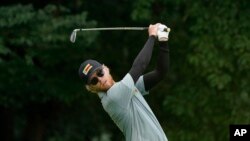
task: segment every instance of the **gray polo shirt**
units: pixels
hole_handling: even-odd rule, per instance
[[[129,72],[122,80],[116,83],[105,93],[102,92],[98,94],[101,99],[101,102],[105,111],[107,112],[112,119],[123,133],[125,135],[126,141],[168,141],[165,134],[154,114],[147,103],[143,97],[143,95],[147,94],[144,87],[143,77],[141,76],[135,84]]]

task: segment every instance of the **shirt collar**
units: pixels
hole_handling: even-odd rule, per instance
[[[107,93],[104,92],[98,92],[99,99],[100,97],[102,100],[103,96]]]

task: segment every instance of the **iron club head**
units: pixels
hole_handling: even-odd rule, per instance
[[[81,30],[80,29],[76,29],[74,30],[73,30],[72,34],[71,32],[70,40],[73,44],[74,43],[76,39],[77,31]]]

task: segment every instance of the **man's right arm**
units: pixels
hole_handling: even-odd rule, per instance
[[[152,55],[153,45],[154,47],[155,38],[154,36],[150,36],[142,49],[135,59],[131,68],[129,72],[129,73],[132,77],[135,83],[137,81],[140,76],[141,76],[148,65],[150,61]]]
[[[144,46],[139,53],[135,59],[131,68],[129,72],[129,73],[132,77],[135,83],[136,81],[137,83],[138,78],[141,76],[148,65],[151,59],[153,47],[154,47],[154,43],[157,35],[157,29],[158,31],[159,22],[158,24],[150,25],[148,29],[149,38],[148,39]]]

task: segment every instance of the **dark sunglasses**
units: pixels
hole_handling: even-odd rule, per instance
[[[94,77],[89,81],[89,84],[91,84],[91,85],[96,85],[98,82],[99,81],[97,77],[103,77],[104,76],[104,72],[103,69],[99,69],[96,71],[96,76]],[[96,76],[98,76],[96,77]]]

